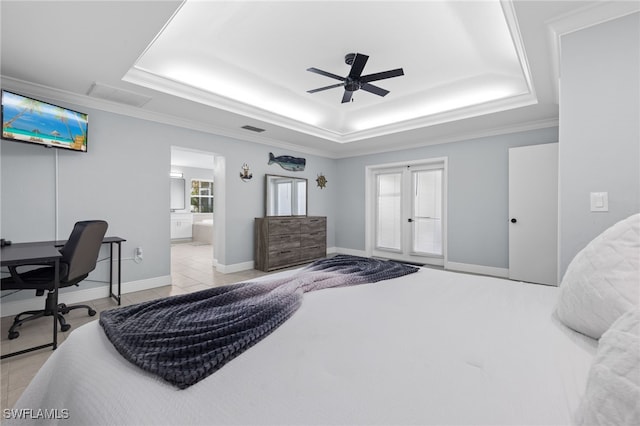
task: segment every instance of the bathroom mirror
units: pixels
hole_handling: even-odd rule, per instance
[[[180,210],[185,210],[185,179],[181,178],[170,178],[171,186],[170,207],[171,211]]]
[[[307,216],[307,179],[293,177],[273,175],[265,175],[266,187],[266,212],[265,216]]]

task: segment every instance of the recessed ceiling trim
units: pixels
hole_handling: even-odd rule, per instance
[[[331,140],[337,139],[337,135],[331,132],[308,125],[274,113],[209,92],[163,77],[136,67],[132,67],[121,80],[168,94],[241,115],[254,119]]]
[[[224,110],[307,134],[341,144],[418,128],[440,124],[462,119],[498,112],[530,105],[537,103],[537,99],[532,91],[519,95],[435,114],[385,125],[351,133],[346,135],[341,135],[331,131],[296,121],[286,117],[245,104],[175,81],[154,74],[148,71],[133,67],[124,75],[123,81],[138,85]]]
[[[451,48],[458,45],[460,55],[435,56],[426,64],[413,56],[413,64],[402,65],[407,76],[405,90],[390,89],[398,95],[373,104],[363,97],[362,105],[345,105],[340,109],[319,97],[309,98],[295,83],[306,86],[309,78],[299,63],[287,69],[264,66],[266,58],[264,52],[277,57],[280,52],[270,47],[287,43],[289,37],[282,38],[283,33],[277,32],[263,44],[248,41],[247,35],[252,30],[261,31],[260,21],[251,21],[263,13],[277,20],[286,11],[295,10],[300,14],[302,6],[296,2],[277,3],[276,11],[263,4],[250,6],[240,3],[230,7],[218,7],[216,3],[185,1],[126,74],[122,80],[169,94],[340,144],[443,123],[529,105],[537,100],[512,0],[494,0],[475,3],[471,10],[454,3],[392,3],[403,13],[424,13],[432,19],[431,11],[448,23],[444,24],[437,20],[427,27],[413,18],[403,25],[417,32],[415,40],[433,39],[433,31],[444,31],[451,37]],[[374,29],[368,28],[372,39],[358,44],[369,44],[365,49],[383,48],[390,37],[376,38]],[[242,26],[241,42],[216,45],[215,41],[232,36],[232,31],[239,31],[231,22]],[[321,22],[333,22],[333,11],[314,9]],[[209,16],[216,17],[215,26],[204,28],[200,25]],[[384,55],[376,55],[378,66],[386,67]],[[440,59],[444,68],[438,72],[431,64]],[[332,3],[331,8],[355,8],[353,4],[338,6]],[[288,75],[287,84],[280,85],[282,75]],[[306,38],[301,33],[301,43],[318,40]],[[480,13],[484,20],[477,20],[476,12]],[[256,12],[245,18],[247,10]],[[450,31],[459,27],[460,31],[454,34]],[[401,31],[402,26],[388,31]],[[386,54],[388,61],[394,55]]]
[[[306,154],[335,159],[393,151],[479,138],[489,136],[557,126],[558,119],[539,120],[512,125],[496,127],[489,130],[483,130],[460,133],[453,136],[432,137],[427,140],[423,139],[415,139],[411,142],[391,145],[385,144],[384,148],[359,145],[356,149],[350,149],[348,145],[338,145],[313,148],[285,142],[247,131],[240,139],[236,132],[214,126],[210,124],[181,118],[175,116],[121,104],[105,101],[100,99],[78,94],[55,88],[0,75],[5,89],[22,93],[26,95],[45,100],[55,101],[78,107],[92,108],[116,114],[202,132],[222,137],[237,139]]]
[[[517,52],[517,56],[521,67],[523,78],[525,79],[529,92],[533,98],[536,98],[536,94],[534,86],[532,82],[532,77],[528,61],[517,18],[513,3],[511,0],[501,0],[501,5],[510,33],[514,47]]]
[[[57,102],[70,106],[90,108],[125,116],[193,130],[228,138],[247,141],[298,152],[332,158],[333,152],[320,148],[316,149],[269,138],[259,134],[247,133],[240,137],[237,132],[207,123],[181,118],[176,116],[103,100],[35,83],[0,75],[0,79],[5,89],[36,98]]]
[[[137,107],[141,107],[148,103],[152,98],[148,96],[103,84],[95,81],[91,86],[87,93],[88,96]]]

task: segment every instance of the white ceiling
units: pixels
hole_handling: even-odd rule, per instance
[[[241,1],[47,2],[1,1],[1,70],[3,88],[18,90],[28,95],[46,97],[225,135],[332,157],[340,157],[557,125],[557,35],[637,10],[637,2],[539,1],[317,1]],[[343,57],[352,51],[370,56],[362,75],[403,67],[405,75],[373,83],[391,92],[383,98],[361,90],[354,93],[353,102],[342,104],[342,87],[311,94],[306,91],[339,82],[305,70],[311,66],[345,77],[350,70]],[[244,124],[266,129],[260,134],[241,129]]]
[[[214,155],[208,152],[205,152],[178,147],[171,147],[171,166],[177,166],[192,167],[206,169],[214,169]]]

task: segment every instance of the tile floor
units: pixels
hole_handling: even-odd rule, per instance
[[[195,243],[182,243],[172,245],[171,266],[172,285],[122,295],[122,304],[127,305],[166,296],[193,292],[212,287],[251,279],[265,274],[264,272],[253,270],[227,274],[218,273],[212,266],[212,246]],[[40,350],[2,360],[0,364],[0,409],[11,408],[39,369],[53,351],[49,349]],[[3,354],[46,343],[51,341],[52,326],[50,317],[23,324],[19,329],[20,337],[9,341],[6,335],[14,317],[3,317],[0,322],[0,347]],[[63,344],[67,335],[81,325],[99,318],[99,312],[117,307],[116,302],[106,296],[105,298],[84,302],[98,311],[98,315],[90,318],[85,310],[73,310],[66,316],[72,327],[67,333],[58,332],[58,343]]]

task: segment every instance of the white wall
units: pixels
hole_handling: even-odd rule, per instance
[[[338,160],[338,172],[340,208],[337,212],[336,246],[361,252],[365,250],[365,166],[442,157],[448,157],[448,261],[492,268],[508,268],[508,149],[512,147],[557,142],[557,127],[532,131],[495,136],[419,148]]]
[[[216,183],[225,183],[225,202],[220,206],[226,222],[223,230],[216,229],[216,239],[225,238],[225,252],[215,251],[222,268],[245,267],[253,263],[253,219],[264,215],[264,174],[292,174],[309,179],[309,214],[328,216],[328,245],[334,246],[335,186],[320,191],[315,185],[317,174],[324,172],[330,180],[335,174],[335,161],[324,158],[154,122],[39,97],[44,100],[89,113],[88,153],[62,151],[7,141],[0,141],[0,176],[1,182],[0,235],[14,242],[56,239],[56,225],[59,238],[65,240],[77,220],[103,218],[109,222],[108,235],[118,235],[128,240],[123,245],[123,283],[129,283],[170,277],[170,153],[172,145],[219,154],[224,161],[216,165]],[[307,158],[307,166],[304,172],[289,173],[276,165],[267,165],[270,150],[276,155],[292,155]],[[80,290],[98,286],[106,286],[108,275],[107,262],[102,262],[88,281],[70,291]],[[254,176],[250,182],[244,182],[238,177],[244,162],[249,164]],[[55,185],[55,153],[58,157],[58,211],[56,224]],[[142,246],[145,256],[141,263],[132,262],[133,250]],[[22,292],[2,299],[2,303],[33,296]]]
[[[559,133],[560,195],[560,271],[562,275],[577,252],[602,231],[616,222],[640,210],[640,13],[631,15],[566,35],[561,38],[560,129]],[[589,194],[591,192],[609,192],[609,212],[590,212]]]
[[[221,213],[227,221],[223,229],[216,228],[216,239],[225,239],[225,252],[215,254],[223,265],[245,265],[253,261],[253,219],[264,215],[264,174],[294,174],[267,163],[269,151],[308,158],[306,171],[294,175],[309,178],[309,215],[328,216],[328,246],[364,251],[364,169],[368,165],[436,157],[449,157],[449,261],[498,268],[508,268],[507,148],[558,141],[558,129],[552,128],[387,153],[335,160],[299,153],[75,105],[62,105],[90,114],[88,153],[67,152],[4,141],[0,142],[0,235],[15,242],[66,238],[76,220],[101,217],[109,222],[109,235],[118,235],[128,240],[123,246],[123,281],[127,283],[169,276],[170,239],[169,180],[171,145],[218,153],[215,180],[225,186],[215,194],[225,194]],[[562,71],[560,117],[560,243],[562,272],[575,253],[603,229],[618,220],[640,210],[640,157],[638,119],[640,112],[639,18],[637,14],[564,36],[562,40]],[[610,213],[589,213],[588,196],[589,191],[609,191]],[[97,279],[82,286],[105,286],[106,268],[101,265],[93,278]],[[255,177],[247,183],[238,178],[242,163],[248,163]],[[144,249],[145,259],[140,265],[129,259],[138,245]],[[321,172],[329,179],[326,189],[319,189],[314,181]],[[58,192],[57,217],[55,159],[58,155]],[[3,297],[4,302],[33,295]]]

